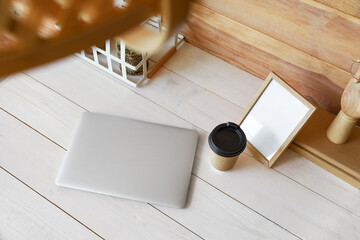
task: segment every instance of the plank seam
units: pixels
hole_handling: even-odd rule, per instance
[[[230,195],[213,185],[202,178],[196,175],[196,174],[192,174],[204,182],[208,184],[214,188],[218,191],[225,195],[234,200],[245,207],[259,215],[275,225],[279,227],[285,231],[291,234],[299,239],[304,240],[301,237],[293,233],[279,224],[265,216],[260,213],[254,209],[248,206]]]
[[[310,188],[295,180],[284,174],[276,169],[272,169],[274,170],[285,177],[292,180],[293,181],[297,183],[307,189],[316,194],[329,201],[343,209],[356,216],[360,218],[360,215],[356,214],[358,213],[353,212],[346,208],[333,201],[318,193]],[[310,161],[307,159],[310,163],[312,161]],[[297,152],[296,154],[298,154]]]
[[[66,149],[56,142],[39,131],[31,126],[14,115],[0,106],[0,110],[4,111],[4,112],[17,120],[31,129],[37,133],[53,143],[62,149],[66,151],[67,151]]]
[[[76,218],[66,211],[61,208],[56,204],[48,199],[36,190],[17,177],[10,172],[2,166],[0,166],[0,168],[13,177],[20,182],[33,191],[41,197],[60,210],[80,224],[87,229],[100,238],[104,240],[106,239],[100,235],[90,228],[84,224]]]
[[[41,85],[45,87],[53,92],[54,92],[65,99],[77,106],[86,111],[88,112],[90,111],[86,109],[78,104],[72,100],[60,94],[49,87],[41,82],[34,78],[26,72],[21,72],[24,74]]]
[[[182,224],[178,221],[167,214],[156,207],[150,203],[147,203],[147,204],[160,212],[166,216],[171,219],[175,222],[180,225],[186,229],[190,232],[192,233],[201,239],[205,240],[205,238],[201,237],[201,236],[190,229]]]
[[[232,101],[224,97],[201,85],[192,81],[189,79],[166,67],[164,63],[163,67],[167,70],[182,78],[203,89],[220,98],[226,101],[239,107],[243,110],[244,110],[244,107],[241,106],[232,102]],[[265,79],[260,79],[263,80]],[[240,114],[239,115],[240,117]]]

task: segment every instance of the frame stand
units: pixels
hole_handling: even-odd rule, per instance
[[[332,173],[357,188],[360,188],[360,127],[354,127],[350,139],[344,144],[334,144],[326,137],[326,130],[336,116],[324,110],[318,108],[309,119],[290,146],[291,149],[328,171]]]

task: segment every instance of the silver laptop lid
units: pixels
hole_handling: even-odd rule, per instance
[[[56,184],[62,186],[109,195],[180,208],[185,205],[198,137],[196,131],[112,116],[103,114],[89,113],[84,113],[62,164],[56,180]]]

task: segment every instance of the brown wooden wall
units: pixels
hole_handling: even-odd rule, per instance
[[[349,68],[353,59],[360,59],[360,0],[319,0],[315,1],[307,0],[224,0],[220,1],[208,0],[194,0],[187,21],[187,26],[184,32],[187,40],[197,46],[263,79],[273,70],[277,74],[305,96],[312,99],[320,106],[335,114],[340,108],[340,100],[341,94],[350,77]]]

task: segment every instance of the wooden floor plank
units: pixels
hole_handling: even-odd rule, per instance
[[[0,83],[0,106],[17,113],[17,118],[22,119],[26,119],[27,116],[32,116],[35,111],[39,118],[44,119],[41,122],[31,119],[26,123],[36,128],[43,124],[43,129],[51,130],[52,132],[43,131],[43,134],[47,136],[52,136],[53,138],[59,145],[67,147],[65,143],[69,142],[76,127],[76,123],[73,119],[78,119],[85,110],[69,101],[62,101],[63,97],[55,94],[51,94],[51,91],[47,91],[47,87],[40,84],[35,88],[34,88],[32,83],[26,75],[22,74],[19,74],[12,76]],[[62,118],[66,115],[74,116],[72,118]],[[33,90],[31,91],[23,91],[24,87]],[[46,99],[51,99],[54,101],[46,101]],[[55,104],[58,102],[62,102],[62,104]],[[52,115],[48,115],[50,110]],[[56,109],[56,112],[51,110]]]
[[[6,240],[11,239],[23,240],[34,239],[38,240],[59,239],[67,239],[71,240],[76,239],[101,239],[101,238],[61,210],[52,204],[5,171],[0,168],[0,239]],[[0,153],[0,157],[4,155]]]
[[[240,235],[242,239],[299,239],[288,232],[284,231],[273,231],[277,228],[271,229],[276,224],[270,224],[265,218],[254,211],[249,211],[248,207],[241,204],[235,200],[227,196],[214,188],[210,187],[206,182],[197,180],[196,177],[193,177],[190,185],[187,205],[185,209],[168,208],[159,206],[158,208],[168,215],[183,223],[190,222],[196,226],[196,231],[206,239],[239,239]],[[232,234],[236,232],[236,236]]]
[[[209,149],[207,143],[207,132],[201,134],[194,170],[195,174],[219,189],[295,234],[304,238],[320,238],[335,239],[339,237],[348,238],[356,238],[360,236],[360,218],[276,171],[267,168],[247,155],[242,155],[234,169],[226,173],[219,173],[212,168],[209,163]],[[173,73],[169,72],[167,78],[163,68],[148,86],[143,88],[130,88],[138,94],[153,101],[192,123],[207,131],[212,128],[215,121],[232,120],[239,114],[233,109],[240,108],[213,94],[209,96],[205,89],[199,89],[192,83]],[[33,77],[68,98],[91,111],[95,109],[99,110],[100,103],[103,107],[117,109],[120,104],[117,99],[122,88],[121,84],[116,85],[109,82],[116,80],[95,69],[90,69],[88,64],[76,59],[70,59],[56,65],[48,66],[46,71],[40,69],[28,73]],[[226,103],[220,108],[218,103]],[[79,74],[71,74],[76,70]],[[209,102],[216,104],[214,108]],[[208,112],[208,118],[204,117]],[[99,90],[100,85],[104,88]]]
[[[263,82],[263,80],[232,65],[186,42],[164,65],[165,68],[181,76],[226,99],[231,99],[236,104],[244,108],[246,107],[249,101],[256,93]]]
[[[250,239],[260,239],[263,237],[270,239],[297,239],[293,235],[270,221],[268,221],[258,214],[205,183],[197,178],[193,178],[191,184],[191,191],[195,192],[191,197],[186,209],[173,213],[170,208],[160,207],[161,211],[192,231],[208,239],[218,239],[219,236],[226,236],[227,239],[237,239],[239,235],[246,236]],[[5,97],[0,100],[0,104],[5,109],[16,116],[21,115],[23,120],[39,132],[46,133],[48,137],[56,142],[63,142],[67,146],[70,134],[66,137],[67,131],[63,131],[65,136],[61,138],[55,133],[61,130],[61,125],[66,126],[67,124],[60,124],[61,119],[64,119],[64,123],[73,122],[74,126],[79,119],[79,114],[70,114],[75,107],[69,108],[69,113],[59,117],[59,112],[66,108],[68,104],[62,104],[68,100],[58,98],[52,95],[58,95],[47,88],[23,75],[19,75],[6,80],[0,88],[0,94]],[[142,110],[142,101],[134,98],[144,99],[133,93],[135,98],[129,97],[128,101],[115,102],[115,105],[111,104],[114,114],[126,113],[129,110],[123,110],[117,111],[116,104],[125,104],[133,108]],[[61,207],[70,212],[85,224],[90,223],[93,228],[102,233],[104,229],[100,228],[83,217],[78,210],[75,214],[71,208],[57,197],[53,199]],[[171,120],[174,115],[152,103],[152,107],[147,106],[147,109],[162,118],[164,122],[167,118]],[[219,218],[235,220],[230,227],[227,222],[218,222],[213,220]],[[181,126],[189,126],[190,124],[175,116],[178,120],[182,122]],[[34,179],[29,176],[27,181],[36,183],[41,179]],[[49,129],[50,124],[42,124],[43,121],[48,121],[56,123]],[[43,186],[40,190],[46,194],[50,191]],[[29,109],[20,110],[23,102],[28,102],[23,106]],[[32,97],[35,93],[40,93],[35,101]],[[10,165],[12,171],[16,171],[16,165]],[[257,228],[257,222],[262,222],[262,228]],[[53,179],[45,180],[52,185]],[[61,190],[70,193],[77,191],[67,190]],[[46,108],[47,105],[58,106],[51,108]],[[80,113],[84,110],[78,107],[77,111]],[[226,235],[224,235],[223,229],[227,229]],[[28,114],[23,114],[22,111],[28,111]],[[225,205],[221,206],[219,199]],[[129,89],[123,88],[125,93]],[[114,221],[112,219],[101,221]],[[25,79],[28,84],[23,84]],[[214,209],[210,213],[208,209]],[[122,200],[126,202],[131,202],[133,201]],[[110,80],[111,83],[117,84]],[[206,205],[201,205],[206,202]]]
[[[277,161],[274,167],[276,170],[305,186],[313,191],[318,193],[331,201],[353,213],[360,217],[360,191],[356,188],[334,175],[303,157],[300,156],[293,151],[288,149]]]
[[[256,86],[250,85],[249,94],[244,94],[248,88],[249,83],[245,79],[249,79],[260,87],[262,80],[252,76],[248,77],[246,72],[243,71],[202,50],[197,48],[190,44],[186,43],[164,66],[171,71],[205,88],[242,108],[247,106],[255,94],[257,90]],[[290,150],[287,150],[281,158],[276,163],[273,168],[325,197],[339,205],[360,216],[360,192],[348,184],[326,171]],[[222,71],[218,71],[218,67],[226,70]],[[240,82],[238,84],[232,81]]]

